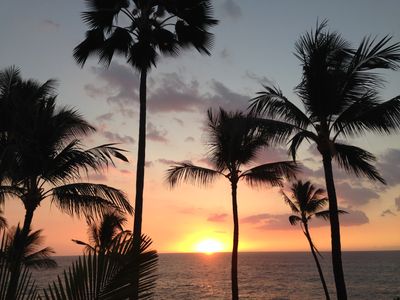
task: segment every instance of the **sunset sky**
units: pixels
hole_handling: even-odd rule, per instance
[[[329,29],[338,31],[356,47],[365,35],[380,36],[393,35],[393,41],[400,41],[400,2],[396,0],[311,1],[215,0],[215,17],[221,22],[212,30],[216,35],[211,57],[203,56],[193,50],[185,51],[177,58],[162,58],[151,72],[148,87],[148,115],[144,215],[143,231],[153,239],[155,248],[160,252],[193,252],[199,249],[198,244],[205,240],[214,240],[222,244],[222,251],[231,251],[232,221],[229,183],[224,178],[205,188],[183,184],[171,190],[165,182],[165,171],[173,162],[187,161],[206,166],[204,142],[206,138],[204,128],[207,109],[222,107],[228,110],[247,109],[249,99],[262,89],[262,83],[278,84],[286,96],[299,104],[292,90],[299,82],[301,74],[299,62],[293,54],[294,44],[298,37],[313,28],[318,20],[329,19]],[[118,163],[116,168],[111,167],[101,175],[89,176],[93,182],[104,183],[125,190],[133,204],[138,122],[138,75],[120,58],[115,59],[108,70],[90,59],[82,70],[72,59],[73,48],[83,39],[86,28],[79,16],[85,9],[84,0],[2,0],[0,4],[0,69],[14,65],[21,68],[23,78],[34,78],[42,82],[50,78],[59,79],[58,104],[76,108],[98,129],[97,133],[84,140],[87,147],[110,142],[121,143],[120,147],[128,150],[129,163]],[[350,142],[373,152],[378,157],[377,166],[389,184],[385,186],[335,170],[335,175],[340,207],[350,213],[342,217],[342,246],[344,250],[379,250],[400,249],[400,135],[382,136],[371,135]],[[277,188],[250,189],[243,181],[239,186],[238,196],[240,223],[240,251],[289,251],[308,250],[308,245],[299,228],[291,226],[288,221],[290,210],[284,203]],[[80,254],[82,249],[70,239],[87,240],[85,221],[62,214],[47,201],[36,211],[33,222],[34,229],[44,229],[46,245],[53,247],[59,255]],[[315,148],[305,144],[298,156],[305,166],[302,180],[310,180],[318,186],[324,187],[322,164]],[[316,221],[311,224],[311,233],[319,250],[330,250],[330,234],[327,222]],[[400,72],[385,72],[386,85],[381,94],[384,100],[400,94]],[[24,212],[21,203],[14,199],[5,202],[5,215],[11,226],[23,221]],[[261,153],[257,163],[288,159],[284,146]],[[126,228],[132,229],[132,217]]]

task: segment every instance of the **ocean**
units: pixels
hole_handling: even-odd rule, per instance
[[[313,258],[309,252],[260,252],[258,253],[239,253],[239,287],[240,299],[303,300],[324,299],[324,294]],[[197,254],[159,254],[158,278],[154,298],[158,300],[167,300],[230,299],[230,253],[216,253],[211,255]],[[383,251],[381,252],[343,252],[343,259],[344,269],[349,299],[364,300],[392,300],[400,295],[400,251]],[[54,257],[60,266],[56,270],[34,271],[34,276],[38,284],[43,287],[56,278],[57,274],[61,274],[63,269],[69,266],[77,257],[67,256]],[[329,253],[322,253],[323,257],[321,261],[331,298],[334,299],[334,283]]]

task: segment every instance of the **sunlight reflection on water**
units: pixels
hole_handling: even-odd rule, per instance
[[[239,253],[239,290],[241,299],[301,300],[308,299],[324,299],[323,292],[313,260],[309,253]],[[201,254],[160,254],[159,265],[159,278],[154,299],[165,300],[183,299],[187,300],[208,299],[230,299],[230,253],[215,253],[211,255]],[[400,296],[400,251],[395,252],[345,252],[343,256],[346,280],[348,288],[349,299],[390,299]],[[41,286],[45,286],[77,257],[55,257],[59,264],[59,269],[42,272],[35,272],[35,278]],[[323,253],[324,258],[321,262],[330,292],[334,291],[333,280],[329,257],[328,253]]]

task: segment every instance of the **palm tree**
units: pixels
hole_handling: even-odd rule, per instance
[[[330,299],[329,293],[325,281],[323,274],[317,255],[318,251],[311,239],[308,224],[312,217],[319,217],[328,220],[329,218],[329,210],[322,210],[328,202],[328,198],[324,197],[325,190],[321,189],[317,189],[308,181],[304,183],[302,181],[298,181],[292,184],[291,189],[292,194],[291,197],[287,196],[282,190],[282,193],[284,200],[290,207],[294,215],[289,216],[289,221],[291,225],[295,225],[300,224],[303,232],[306,237],[316,264],[323,288],[325,293],[326,299]]]
[[[345,139],[371,132],[387,134],[400,128],[400,96],[386,101],[380,101],[378,90],[383,84],[382,78],[376,71],[380,69],[395,69],[399,67],[400,57],[400,43],[389,44],[391,37],[387,36],[379,40],[365,37],[356,49],[351,48],[348,42],[342,38],[340,34],[325,29],[327,22],[324,21],[313,31],[302,36],[296,44],[296,54],[302,65],[302,80],[295,90],[304,107],[304,111],[287,99],[277,87],[268,86],[251,101],[250,108],[252,112],[256,112],[263,116],[291,124],[296,134],[292,137],[289,151],[295,160],[297,150],[304,140],[315,143],[322,157],[329,203],[331,231],[332,261],[338,299],[347,299],[346,289],[342,265],[340,234],[337,200],[332,169],[332,159],[336,160],[339,165],[347,171],[385,183],[372,163],[376,160],[374,155],[358,147],[339,142],[339,138]]]
[[[132,235],[120,235],[114,241],[107,252],[94,252],[92,251],[81,256],[60,276],[44,290],[44,299],[59,300],[79,300],[94,299],[98,300],[127,299],[136,292],[133,289],[138,288],[138,299],[153,299],[153,290],[155,286],[158,257],[157,252],[149,249],[152,242],[150,238],[142,236],[139,256],[133,255],[133,240]],[[139,283],[138,287],[134,284],[131,272],[136,264],[139,269]]]
[[[57,263],[52,259],[50,258],[51,254],[55,253],[53,249],[49,247],[39,249],[43,241],[42,230],[30,231],[24,241],[22,239],[22,231],[19,225],[10,229],[8,235],[7,248],[5,254],[9,262],[16,263],[21,263],[17,260],[20,259],[22,264],[29,268],[40,269],[53,268],[57,267]],[[21,257],[19,258],[18,250],[23,248]]]
[[[212,8],[210,0],[179,0],[175,1],[165,0],[111,0],[107,1],[101,0],[87,0],[89,11],[83,13],[82,18],[89,28],[86,33],[86,37],[74,50],[74,58],[82,67],[89,56],[94,55],[99,57],[99,62],[108,66],[116,52],[126,58],[128,64],[140,73],[140,104],[138,150],[136,174],[136,184],[134,230],[135,248],[138,253],[142,231],[143,193],[144,185],[145,150],[146,134],[146,85],[147,75],[152,66],[156,66],[156,62],[160,55],[167,55],[178,56],[180,48],[194,47],[203,54],[210,54],[209,50],[212,44],[212,35],[206,30],[218,22],[212,18]]]
[[[9,237],[6,231],[4,230],[0,230],[1,234],[0,241],[0,299],[6,299],[8,293],[9,287],[9,280],[11,276],[11,271],[13,262],[5,255],[4,255],[7,251],[9,244]],[[17,285],[17,292],[15,295],[14,300],[34,300],[39,299],[39,289],[34,280],[31,271],[24,265],[22,265],[19,271],[19,279]]]
[[[189,181],[203,185],[207,185],[218,177],[222,176],[228,179],[231,185],[231,191],[234,229],[233,234],[233,243],[231,273],[232,287],[232,299],[239,299],[237,272],[237,261],[239,238],[239,227],[237,197],[237,187],[238,183],[241,179],[254,186],[257,185],[269,184],[273,186],[280,186],[284,177],[293,177],[298,168],[294,162],[290,161],[286,161],[262,164],[243,171],[243,166],[250,164],[256,157],[257,153],[266,146],[273,136],[265,130],[259,130],[251,118],[239,112],[235,113],[229,113],[220,108],[219,114],[214,116],[211,110],[208,111],[208,137],[209,159],[214,168],[213,169],[196,166],[190,163],[181,163],[171,167],[167,172],[167,180],[172,187],[182,181]]]
[[[81,175],[91,170],[100,172],[102,168],[113,162],[113,157],[128,161],[121,151],[112,144],[103,145],[86,150],[82,148],[79,137],[95,130],[74,110],[64,107],[56,110],[55,82],[51,80],[41,84],[33,80],[22,80],[17,69],[10,68],[0,72],[0,104],[1,108],[0,127],[0,180],[0,204],[4,203],[6,197],[19,198],[22,202],[26,211],[21,234],[21,241],[26,240],[31,226],[33,216],[36,209],[45,199],[50,199],[52,203],[63,212],[72,215],[98,216],[111,208],[132,212],[132,208],[123,192],[103,184],[97,184],[80,181]],[[18,273],[15,269],[11,274],[9,293],[8,299],[13,299],[18,278]],[[16,253],[16,261],[21,261],[22,247]],[[20,264],[16,263],[14,268],[18,269]]]
[[[97,222],[92,218],[87,218],[88,230],[88,234],[90,243],[88,243],[78,240],[73,239],[72,241],[80,245],[85,246],[85,253],[106,253],[117,239],[119,239],[121,235],[128,234],[132,233],[123,229],[124,222],[126,224],[126,219],[120,212],[116,211],[109,211],[104,214],[99,222]]]

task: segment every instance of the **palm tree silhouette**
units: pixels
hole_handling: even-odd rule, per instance
[[[50,258],[51,254],[55,253],[53,249],[49,247],[39,249],[43,243],[42,230],[38,230],[34,231],[30,230],[27,236],[23,241],[22,236],[22,232],[19,225],[16,227],[14,227],[9,230],[8,235],[7,247],[5,253],[8,261],[14,264],[19,263],[18,259],[20,254],[18,253],[19,249],[23,248],[21,259],[22,264],[29,268],[40,269],[53,268],[57,267],[57,262]]]
[[[167,180],[172,187],[182,181],[189,181],[203,185],[209,184],[217,177],[222,176],[228,179],[231,185],[231,191],[234,229],[233,234],[233,245],[231,267],[232,293],[232,299],[239,299],[237,272],[237,261],[239,238],[239,227],[237,197],[237,185],[240,180],[244,180],[251,186],[269,184],[273,186],[281,186],[284,177],[293,177],[298,168],[296,164],[292,161],[286,161],[262,164],[245,170],[242,167],[249,164],[255,159],[258,152],[268,145],[269,141],[274,138],[272,133],[265,130],[259,130],[253,119],[246,116],[239,112],[235,113],[230,113],[220,109],[219,114],[214,116],[211,110],[208,111],[208,137],[209,159],[214,168],[212,169],[198,166],[188,163],[181,163],[171,167],[167,172]]]
[[[287,99],[277,87],[265,85],[265,90],[252,100],[250,106],[251,111],[270,118],[291,124],[296,133],[291,140],[290,151],[294,159],[299,147],[305,139],[315,143],[322,157],[329,203],[331,231],[332,261],[338,299],[347,299],[346,289],[342,265],[340,234],[337,199],[332,168],[332,159],[336,160],[339,166],[350,172],[385,183],[372,163],[376,160],[374,155],[358,147],[342,143],[337,139],[363,135],[368,132],[383,133],[387,134],[400,128],[400,96],[383,102],[379,98],[378,89],[384,83],[376,70],[383,69],[398,69],[400,60],[400,43],[389,45],[391,37],[387,36],[379,40],[368,37],[364,38],[357,49],[350,48],[349,44],[338,33],[325,30],[327,22],[324,21],[313,31],[302,36],[296,44],[296,55],[300,61],[303,69],[302,80],[295,90],[303,105],[305,112]]]
[[[117,239],[119,239],[121,235],[127,234],[131,234],[131,232],[123,229],[123,225],[127,220],[120,212],[116,211],[110,211],[106,212],[98,222],[92,218],[87,218],[88,229],[89,243],[78,240],[73,239],[72,241],[80,245],[85,246],[85,253],[106,253]]]
[[[103,145],[86,150],[80,144],[79,136],[86,135],[95,130],[75,110],[64,108],[56,109],[55,81],[51,80],[41,84],[33,80],[22,81],[17,68],[10,68],[0,72],[0,104],[1,108],[0,129],[0,154],[3,159],[0,162],[1,177],[0,184],[0,199],[3,203],[6,197],[15,197],[21,200],[26,211],[21,234],[21,246],[28,235],[35,210],[46,199],[50,199],[53,205],[65,213],[72,215],[100,216],[111,207],[132,213],[132,208],[123,192],[103,184],[97,184],[79,181],[81,176],[91,170],[98,172],[104,167],[113,162],[112,158],[116,157],[122,160],[127,161],[120,149],[116,148],[111,144]],[[19,271],[19,263],[11,273],[10,286],[8,290],[8,299],[14,299]],[[23,249],[16,250],[16,262],[20,261]]]
[[[107,252],[93,252],[85,253],[51,283],[49,283],[48,288],[43,291],[46,299],[58,300],[61,299],[69,300],[104,299],[129,299],[134,292],[135,287],[131,273],[136,264],[139,266],[139,272],[138,299],[153,299],[153,292],[157,277],[158,256],[156,251],[150,249],[152,241],[149,237],[143,235],[141,239],[140,256],[133,255],[133,239],[131,234],[124,234],[116,237],[114,241],[107,250]]]
[[[210,0],[196,0],[192,1],[182,0],[175,1],[163,0],[152,1],[144,0],[111,0],[107,1],[99,0],[88,0],[89,11],[82,14],[83,21],[88,25],[89,29],[86,34],[86,38],[74,50],[74,57],[78,64],[83,66],[89,56],[94,55],[99,56],[99,62],[109,66],[115,52],[127,58],[127,63],[140,72],[140,104],[138,150],[136,176],[136,184],[134,229],[135,249],[138,254],[142,229],[143,193],[144,185],[145,149],[146,135],[146,85],[147,75],[152,66],[155,66],[160,55],[167,55],[178,56],[180,48],[194,47],[203,54],[210,54],[209,50],[212,44],[212,35],[206,30],[218,22],[212,18],[212,8]]]
[[[291,225],[295,225],[300,224],[303,232],[309,243],[312,254],[314,258],[325,294],[326,299],[330,299],[329,293],[326,284],[320,264],[317,255],[319,252],[312,241],[308,224],[312,217],[324,218],[325,220],[329,220],[329,210],[322,210],[328,202],[328,198],[324,197],[325,190],[321,189],[317,189],[307,180],[304,184],[302,181],[298,181],[292,184],[291,189],[292,194],[291,197],[287,196],[282,190],[281,192],[285,202],[289,205],[294,215],[289,216],[289,221]],[[339,210],[339,213],[344,213],[344,211]]]

